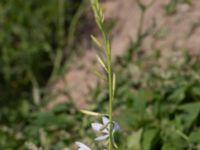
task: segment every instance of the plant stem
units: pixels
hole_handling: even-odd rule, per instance
[[[104,33],[104,37],[106,48],[107,65],[108,71],[108,82],[109,98],[109,118],[110,122],[109,137],[109,142],[108,149],[111,150],[112,150],[113,146],[112,143],[113,139],[112,134],[112,115],[113,99],[113,81],[112,66],[111,48],[109,38],[108,40],[108,35]]]
[[[113,88],[113,80],[112,63],[111,50],[111,46],[109,38],[107,31],[105,27],[104,20],[103,12],[99,4],[99,1],[97,0],[91,0],[92,9],[93,9],[96,22],[103,36],[103,39],[105,46],[104,48],[106,56],[106,67],[108,82],[109,101],[109,120],[110,124],[109,133],[109,139],[108,150],[112,150],[113,148],[113,136],[112,131],[113,125],[112,121],[113,122],[112,116],[113,106],[114,91]],[[101,65],[105,68],[104,62],[102,61],[100,63],[104,65]]]

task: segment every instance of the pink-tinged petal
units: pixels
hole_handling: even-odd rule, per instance
[[[76,145],[80,147],[79,148],[78,150],[91,150],[89,147],[84,144],[80,142],[75,142]]]
[[[102,119],[103,124],[105,125],[109,123],[109,119],[107,117],[103,116]]]
[[[100,136],[94,139],[97,141],[101,141],[106,140],[109,136],[109,134],[105,134],[107,135]]]
[[[94,130],[99,132],[103,126],[102,124],[98,123],[92,123],[91,125],[93,129]]]

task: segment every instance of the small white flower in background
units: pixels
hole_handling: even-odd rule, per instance
[[[94,131],[95,129],[95,131],[100,133],[103,134],[94,139],[97,141],[101,141],[106,140],[109,138],[109,130],[111,125],[112,125],[112,135],[113,139],[112,137],[113,141],[112,141],[113,146],[117,148],[117,146],[115,142],[114,135],[114,133],[120,129],[119,125],[118,123],[114,121],[111,123],[110,124],[110,120],[107,117],[103,116],[102,119],[102,123],[92,123],[91,125]],[[80,148],[77,150],[91,150],[88,146],[80,142],[75,142],[75,144]]]
[[[98,131],[96,132],[102,133],[102,135],[96,138],[95,139],[95,140],[100,141],[106,140],[109,136],[109,129],[111,124],[108,118],[104,116],[102,118],[102,123],[104,124],[98,123],[92,123],[92,126],[93,130]],[[119,126],[117,122],[113,121],[112,124],[113,126],[112,131],[113,136],[115,132],[119,130]],[[114,141],[112,142],[115,143]],[[113,139],[114,140],[114,136]]]
[[[80,148],[77,150],[91,150],[88,146],[80,142],[75,142],[75,144]]]
[[[106,117],[102,117],[102,120],[103,124],[99,123],[93,123],[91,124],[93,129],[94,130],[98,132],[104,133],[103,134],[103,135],[96,138],[95,140],[99,141],[107,139],[109,136],[109,126],[108,128],[109,124],[109,119]],[[105,129],[102,129],[103,128]]]

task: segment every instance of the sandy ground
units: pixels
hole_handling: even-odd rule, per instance
[[[151,35],[147,36],[147,37],[144,41],[142,48],[146,51],[151,51],[155,49],[160,49],[163,56],[167,55],[169,51],[173,52],[179,50],[187,48],[191,54],[196,54],[200,53],[200,0],[193,0],[193,5],[191,6],[184,4],[180,4],[177,9],[176,13],[172,15],[166,15],[164,8],[165,5],[169,3],[169,0],[157,0],[147,11],[145,14],[144,22],[142,31],[149,29],[154,23],[155,27]],[[135,0],[108,0],[101,3],[105,13],[105,17],[107,20],[111,19],[116,21],[115,25],[111,32],[111,38],[113,55],[114,57],[122,55],[127,49],[131,40],[135,40],[137,36],[141,11],[138,6]],[[57,93],[61,91],[67,91],[69,96],[75,103],[78,108],[82,108],[87,107],[88,96],[91,88],[95,87],[98,80],[96,76],[93,74],[92,70],[94,67],[95,59],[95,53],[96,53],[94,48],[89,48],[86,46],[81,46],[84,48],[84,52],[73,65],[72,69],[69,70],[61,80],[57,81],[53,89],[53,93]],[[51,107],[56,103],[66,101],[66,94],[59,94],[58,95],[53,102],[48,105]],[[148,4],[152,1],[150,0],[143,0],[143,3]]]

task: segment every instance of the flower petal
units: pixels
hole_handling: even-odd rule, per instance
[[[102,119],[103,124],[105,125],[109,123],[109,119],[107,117],[103,116]]]
[[[107,128],[103,130],[102,129],[102,133],[107,134],[109,134],[109,130]]]
[[[80,150],[87,150],[89,149],[82,148],[77,149]]]
[[[80,147],[79,148],[78,150],[91,150],[89,147],[84,144],[80,142],[75,142],[76,145]]]
[[[113,127],[112,131],[113,133],[119,130],[120,128],[119,124],[117,122],[113,121]]]
[[[103,125],[99,123],[92,123],[91,125],[93,129],[94,130],[99,132],[101,129]]]
[[[105,134],[107,135],[100,136],[94,139],[97,141],[101,141],[106,140],[109,136],[109,134]]]

